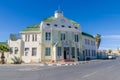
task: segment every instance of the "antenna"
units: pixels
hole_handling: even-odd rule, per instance
[[[60,6],[59,4],[58,7],[58,11],[61,11]]]
[[[58,10],[60,13],[61,9],[60,4],[60,0],[58,0]]]

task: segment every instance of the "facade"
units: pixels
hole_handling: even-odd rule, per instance
[[[120,48],[117,49],[113,50],[112,49],[112,53],[116,55],[116,56],[120,56]]]
[[[84,60],[88,58],[93,59],[97,58],[96,49],[96,45],[95,40],[93,36],[84,32],[82,32],[80,24],[79,24],[76,22],[65,17],[64,16],[62,11],[55,11],[55,12],[54,16],[49,17],[45,19],[39,24],[38,24],[31,26],[26,27],[25,29],[20,32],[21,37],[22,38],[15,41],[9,40],[8,41],[8,42],[10,49],[9,57],[8,58],[10,59],[15,56],[21,57],[21,58],[24,63],[37,62],[47,62],[52,61],[56,62],[61,61],[75,61]]]
[[[82,48],[83,52],[82,51],[84,59],[90,59],[88,58],[93,59],[97,58],[96,50],[96,46],[95,39],[92,35],[82,32],[82,46],[83,44]]]

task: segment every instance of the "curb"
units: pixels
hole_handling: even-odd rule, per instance
[[[99,62],[99,60],[95,60],[91,61],[86,61],[76,62],[72,62],[60,63],[56,63],[48,64],[44,63],[40,64],[2,64],[4,65],[1,64],[0,66],[35,66],[33,65],[38,66],[70,66],[77,65],[84,64],[92,62]],[[100,61],[101,61],[101,60],[100,59]]]

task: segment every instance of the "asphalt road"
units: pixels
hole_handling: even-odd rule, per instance
[[[91,62],[84,64],[77,65],[65,66],[40,66],[36,65],[32,66],[29,65],[29,66],[24,65],[20,66],[0,66],[0,80],[120,80],[120,59],[115,59],[117,60],[107,60],[95,62]]]

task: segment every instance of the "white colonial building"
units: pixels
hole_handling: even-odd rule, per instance
[[[8,43],[10,48],[9,58],[9,62],[12,57],[17,56],[21,58],[23,62],[27,63],[34,62],[52,61],[56,62],[61,61],[76,61],[83,60],[88,58],[93,59],[97,58],[96,49],[96,45],[95,40],[93,36],[84,32],[82,32],[80,24],[79,24],[76,22],[65,17],[64,16],[62,11],[55,11],[55,12],[54,16],[49,17],[45,19],[38,24],[31,26],[27,27],[23,30],[20,33],[21,37],[22,38],[15,41],[9,40],[8,39]]]

